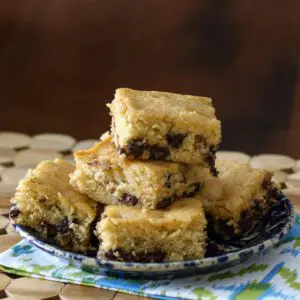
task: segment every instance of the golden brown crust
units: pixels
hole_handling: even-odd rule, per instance
[[[10,212],[10,216],[16,224],[18,224],[29,227],[37,231],[42,237],[47,239],[49,242],[53,242],[68,250],[84,252],[92,248],[91,241],[92,234],[91,227],[97,216],[97,204],[86,196],[81,194],[73,188],[69,183],[69,174],[74,171],[74,166],[69,163],[62,160],[57,159],[54,161],[43,161],[33,170],[29,171],[25,178],[20,181],[17,191],[12,201],[12,206]]]
[[[115,144],[130,158],[147,159],[160,159],[186,163],[207,165],[206,158],[209,152],[215,150],[221,142],[221,123],[216,117],[214,108],[211,99],[203,97],[153,91],[140,91],[129,89],[118,89],[111,104],[108,104],[112,115],[112,132]],[[130,149],[132,144],[136,148],[137,141],[143,142],[145,146],[140,154],[132,153]],[[158,146],[164,154],[158,158],[154,158]],[[181,141],[173,140],[174,136]]]
[[[86,196],[79,193],[69,184],[69,174],[73,172],[75,168],[72,164],[62,160],[58,159],[52,161],[42,161],[34,170],[30,170],[24,179],[21,180],[14,198],[21,205],[25,201],[26,203],[26,195],[29,193],[34,192],[38,194],[43,195],[48,198],[55,198],[59,199],[64,207],[75,209],[78,213],[86,216],[92,219],[95,217],[95,206],[92,200]]]
[[[89,150],[75,152],[76,170],[71,176],[70,183],[81,192],[88,195],[96,201],[106,204],[119,204],[123,203],[145,207],[151,209],[166,207],[176,200],[183,197],[194,195],[201,189],[202,183],[208,175],[209,171],[196,165],[188,165],[179,163],[159,161],[150,161],[128,160],[118,154],[118,152],[112,141],[112,137],[107,137]]]
[[[124,88],[116,89],[115,99],[108,105],[115,119],[124,117],[129,124],[134,124],[139,120],[143,121],[147,124],[156,124],[160,122],[171,124],[175,128],[184,132],[193,132],[197,134],[202,133],[209,141],[214,135],[215,144],[219,144],[221,138],[220,127],[220,121],[216,119],[214,106],[213,108],[211,98],[154,91],[141,91]]]
[[[241,164],[236,162],[224,160],[217,160],[216,165],[219,174],[219,178],[209,178],[205,184],[201,194],[204,200],[206,211],[213,216],[219,219],[226,220],[231,220],[236,225],[239,221],[243,213],[249,211],[254,205],[254,201],[262,205],[267,202],[268,192],[269,190],[265,188],[264,183],[271,181],[272,173],[268,171],[260,169],[253,169],[247,164]],[[276,188],[277,184],[272,184],[271,188]]]
[[[201,198],[188,198],[173,203],[169,208],[162,210],[149,211],[135,207],[109,205],[105,208],[101,221],[97,225],[97,235],[102,240],[99,253],[99,257],[106,257],[107,254],[115,256],[115,259],[124,260],[129,257],[136,259],[137,255],[142,254],[146,257],[154,253],[160,253],[161,260],[172,261],[201,258],[205,255],[206,237],[206,221],[203,210]],[[123,257],[119,255],[123,253]]]

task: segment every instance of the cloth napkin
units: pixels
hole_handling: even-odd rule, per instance
[[[189,299],[300,299],[300,215],[298,215],[294,226],[279,246],[267,252],[262,253],[236,266],[217,272],[170,280],[149,281],[145,280],[127,280],[92,274],[73,267],[58,258],[44,252],[24,240],[0,255],[0,268],[9,273],[69,283],[86,285],[160,299],[170,299],[174,298]]]

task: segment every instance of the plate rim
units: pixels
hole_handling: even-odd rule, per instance
[[[65,250],[62,249],[57,246],[49,244],[39,239],[28,231],[26,228],[18,224],[14,224],[17,232],[26,240],[43,251],[44,251],[54,256],[69,262],[73,261],[77,261],[80,265],[83,261],[85,265],[95,266],[95,264],[99,267],[104,269],[135,272],[151,271],[155,272],[168,271],[177,271],[189,268],[211,267],[220,263],[228,263],[236,261],[244,257],[249,257],[268,249],[275,245],[284,237],[285,237],[295,222],[297,214],[292,202],[282,193],[283,196],[287,201],[290,210],[290,214],[280,232],[274,234],[269,238],[251,247],[217,256],[193,260],[181,261],[176,261],[153,263],[129,262],[124,262],[104,259],[100,259],[96,257],[91,257],[86,255]]]

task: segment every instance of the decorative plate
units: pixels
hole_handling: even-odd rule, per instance
[[[69,252],[48,243],[39,238],[36,233],[29,229],[16,224],[16,229],[20,235],[37,247],[50,254],[69,262],[72,265],[82,269],[93,273],[124,278],[141,278],[154,279],[171,278],[209,272],[213,270],[220,270],[232,265],[237,264],[252,256],[268,249],[278,244],[281,239],[288,233],[294,222],[296,214],[290,201],[282,194],[277,204],[275,204],[253,233],[241,239],[229,241],[209,240],[207,250],[206,258],[188,261],[153,263],[142,263],[122,262],[100,259],[90,256]]]

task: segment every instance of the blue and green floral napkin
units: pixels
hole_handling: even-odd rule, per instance
[[[294,226],[285,239],[278,247],[254,257],[241,264],[222,271],[180,279],[151,281],[143,280],[128,280],[95,275],[70,266],[65,262],[42,251],[24,240],[0,255],[0,268],[9,273],[70,283],[79,284],[135,294],[161,299],[181,298],[188,299],[300,299],[300,215],[298,215]]]

